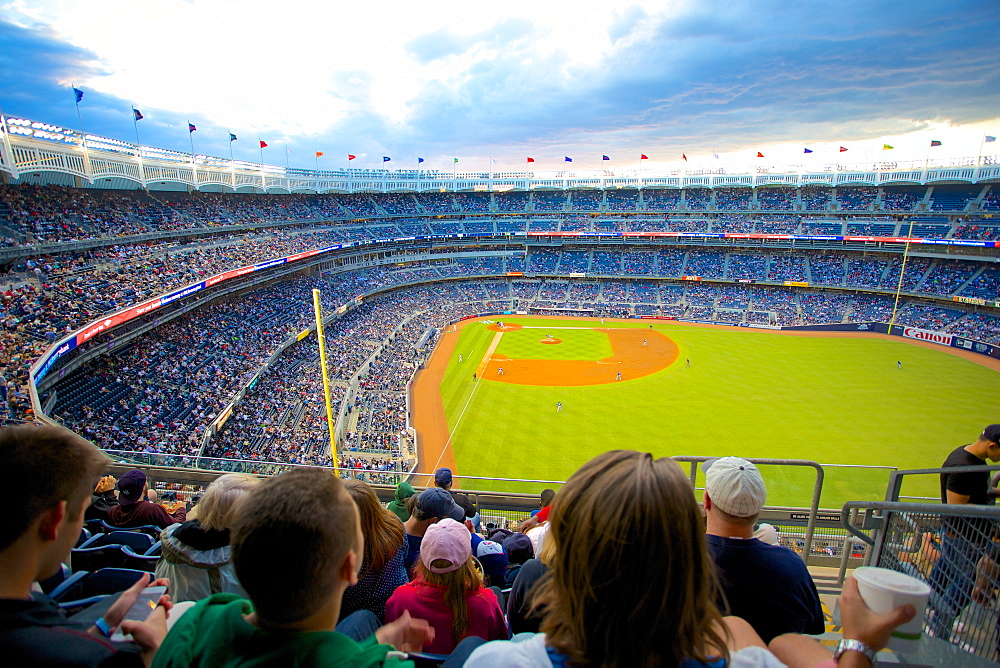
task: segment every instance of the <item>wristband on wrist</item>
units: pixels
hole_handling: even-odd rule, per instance
[[[870,663],[874,664],[875,660],[876,652],[860,640],[854,639],[847,639],[845,638],[838,641],[834,654],[834,661],[838,660],[843,653],[850,651],[858,652],[868,659]]]
[[[99,631],[105,638],[110,638],[111,634],[111,628],[110,626],[103,617],[99,617],[94,623],[95,626]]]

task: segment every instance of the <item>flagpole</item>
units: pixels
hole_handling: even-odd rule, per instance
[[[141,147],[141,142],[138,131],[136,112],[134,105],[132,106],[133,116],[133,123],[136,137],[137,147],[137,156],[140,172],[141,182],[145,188],[146,183]]]
[[[76,94],[76,87],[74,82],[73,86],[76,109],[81,130],[81,138],[84,157],[85,173],[89,182],[93,183],[92,174],[92,167],[90,162],[85,130],[79,105],[80,97],[82,97],[82,93],[79,95]]]
[[[231,174],[231,181],[234,192],[236,191],[235,164],[234,154],[233,149],[233,143],[235,135],[229,131],[229,141],[231,160],[230,166]]]
[[[290,170],[289,159],[290,151],[287,146],[287,144],[285,144],[286,152],[286,172],[289,168]]]
[[[982,159],[982,150],[985,143],[985,134],[981,134],[981,139],[977,157],[977,168],[980,164]]]
[[[191,149],[191,160],[192,164],[193,180],[196,190],[201,190],[198,186],[198,180],[194,146],[193,145],[193,134],[192,125],[188,119],[189,140]]]

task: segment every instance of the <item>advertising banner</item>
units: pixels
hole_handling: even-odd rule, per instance
[[[902,336],[909,338],[930,342],[946,346],[951,346],[954,337],[950,334],[928,330],[920,329],[912,327],[903,327]]]

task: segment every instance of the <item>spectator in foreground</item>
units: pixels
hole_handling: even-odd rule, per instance
[[[465,521],[465,511],[455,503],[451,496],[447,491],[440,488],[429,488],[420,493],[413,505],[410,517],[404,523],[407,547],[407,552],[404,562],[405,566],[409,571],[418,560],[423,536],[429,527],[443,518],[449,518],[461,523]]]
[[[144,576],[118,598],[93,627],[74,624],[47,597],[32,594],[32,585],[57,573],[79,536],[95,482],[110,462],[98,449],[76,434],[59,427],[28,424],[0,429],[0,469],[9,477],[5,488],[10,495],[4,507],[9,514],[0,541],[0,654],[7,665],[142,666],[156,650],[165,635],[169,597],[163,597],[144,622],[122,621],[148,579]],[[131,634],[142,651],[141,657],[133,644],[108,642],[109,635],[120,625],[123,632]],[[170,584],[161,580],[152,584],[159,586]]]
[[[396,589],[407,582],[408,577],[404,562],[407,550],[403,526],[396,516],[382,507],[375,493],[367,483],[354,479],[344,479],[344,486],[358,507],[361,529],[364,540],[363,557],[357,583],[348,587],[344,594],[340,615],[342,619],[357,610],[365,609],[374,613],[380,621],[384,619],[386,602]]]
[[[548,564],[551,559],[552,545],[551,541],[544,543],[536,558],[528,559],[517,573],[507,598],[506,607],[508,623],[513,634],[526,632],[537,633],[543,616],[542,611],[534,608],[534,597],[536,593],[534,586],[549,569]]]
[[[161,506],[147,500],[148,485],[145,473],[138,469],[133,469],[122,476],[117,483],[119,505],[108,509],[108,523],[116,527],[129,528],[150,525],[166,528],[173,524],[186,521],[186,511],[182,506],[171,515]]]
[[[413,665],[399,660],[392,650],[415,651],[434,638],[429,625],[404,613],[396,622],[379,628],[373,614],[359,610],[338,624],[342,595],[347,586],[356,583],[364,549],[357,507],[339,479],[323,468],[297,468],[264,481],[249,493],[232,530],[232,556],[237,576],[251,600],[224,593],[200,601],[177,621],[158,651],[154,666],[203,666],[267,664],[272,665],[335,665],[356,666]]]
[[[85,513],[85,520],[102,520],[107,522],[108,518],[108,510],[112,507],[118,505],[118,501],[115,495],[116,480],[113,476],[108,475],[101,478],[98,482],[93,492],[91,502]]]
[[[737,618],[723,618],[714,604],[716,589],[713,566],[706,551],[700,510],[692,495],[690,483],[677,464],[666,458],[655,460],[649,454],[630,451],[611,451],[594,458],[572,475],[553,503],[550,519],[552,527],[546,540],[552,550],[549,576],[539,582],[535,602],[546,610],[539,634],[517,636],[518,642],[493,642],[478,648],[470,658],[470,666],[606,665],[613,666],[696,665],[729,660],[729,665],[778,666],[750,625]]]
[[[446,518],[428,528],[422,544],[416,579],[398,588],[386,603],[386,619],[391,621],[398,618],[407,611],[421,619],[426,619],[434,629],[434,640],[425,649],[431,653],[448,654],[454,652],[459,643],[472,637],[488,640],[507,639],[509,635],[503,612],[493,591],[485,587],[472,556],[468,527],[454,520]],[[465,653],[480,643],[467,641],[460,653]]]
[[[406,505],[406,500],[413,496],[415,492],[414,488],[407,481],[403,481],[398,484],[394,495],[394,499],[388,505],[388,509],[395,514],[399,518],[401,522],[405,522],[410,517],[410,513]]]
[[[727,602],[730,613],[747,621],[766,643],[784,633],[822,634],[826,627],[819,595],[802,557],[786,547],[769,544],[754,537],[754,528],[766,498],[766,488],[760,472],[753,463],[735,456],[706,461],[702,466],[706,476],[704,496],[704,506],[707,516],[707,540],[710,554],[717,568],[722,596],[717,602],[723,610]]]
[[[435,484],[436,486],[449,492],[456,504],[462,507],[465,512],[465,517],[471,520],[475,531],[479,531],[481,522],[478,508],[468,495],[458,492],[452,490],[453,482],[453,476],[452,472],[449,468],[441,467],[435,473]]]
[[[967,518],[944,516],[943,521],[943,535],[939,555],[928,579],[933,591],[931,605],[934,611],[928,626],[935,636],[948,640],[956,617],[970,601],[976,578],[976,564],[990,543],[993,531],[993,522],[986,518]],[[1000,492],[990,484],[990,471],[954,472],[947,470],[959,467],[984,466],[989,462],[1000,462],[1000,423],[986,426],[975,442],[958,447],[949,454],[942,466],[947,471],[940,473],[940,490],[942,503],[956,505],[993,505]]]
[[[216,593],[226,592],[246,596],[237,579],[231,562],[230,533],[240,504],[254,487],[260,483],[260,478],[244,473],[230,473],[219,477],[208,486],[200,505],[199,518],[180,523],[173,524],[161,533],[162,557],[156,566],[156,576],[170,578],[172,584],[171,593],[174,601],[197,601]]]

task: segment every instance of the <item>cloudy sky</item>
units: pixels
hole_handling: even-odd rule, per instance
[[[315,151],[323,151],[320,168],[347,167],[347,153],[358,155],[353,167],[382,167],[382,155],[392,156],[391,168],[423,167],[451,171],[456,156],[464,169],[523,170],[530,155],[537,170],[562,169],[567,155],[578,169],[649,167],[689,157],[693,163],[710,160],[713,151],[735,161],[764,150],[769,157],[800,160],[805,146],[815,150],[808,160],[834,160],[843,145],[857,158],[876,157],[884,142],[894,144],[897,157],[924,157],[931,138],[944,142],[935,156],[976,155],[984,135],[1000,135],[1000,4],[997,0],[788,2],[543,0],[472,4],[466,0],[327,2],[231,0],[0,0],[0,105],[4,113],[79,129],[70,85],[86,92],[80,107],[86,131],[134,142],[131,106],[144,113],[137,129],[144,144],[189,151],[188,120],[199,128],[192,137],[196,152],[228,157],[230,131],[240,137],[232,146],[236,158],[259,160],[258,140],[269,143],[263,158],[271,163],[313,168]]]

